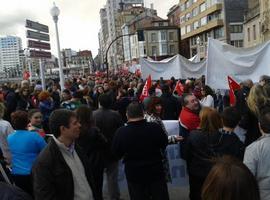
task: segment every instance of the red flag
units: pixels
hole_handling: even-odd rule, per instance
[[[149,96],[149,95],[148,91],[151,86],[152,82],[151,79],[151,75],[149,75],[143,88],[142,93],[140,97],[140,99],[141,103],[144,99],[144,98]]]
[[[174,91],[177,91],[178,95],[181,96],[182,96],[182,95],[184,91],[184,87],[178,79],[178,83],[177,81]]]
[[[30,72],[26,71],[23,73],[23,78],[24,80],[28,80],[30,77]]]
[[[240,89],[241,87],[238,83],[229,76],[228,77],[228,82],[230,90],[229,89],[230,104],[232,106],[234,106],[236,102],[235,96],[234,93],[235,91]]]

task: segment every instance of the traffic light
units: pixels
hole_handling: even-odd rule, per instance
[[[144,36],[144,31],[142,30],[138,30],[137,33],[138,37],[138,41],[145,41]]]

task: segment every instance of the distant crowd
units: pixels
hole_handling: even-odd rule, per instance
[[[5,83],[0,88],[0,199],[25,199],[48,200],[56,199],[75,200],[104,200],[103,180],[106,175],[109,200],[122,200],[118,182],[119,161],[124,162],[130,200],[170,200],[167,184],[172,181],[166,149],[168,145],[175,144],[180,145],[180,156],[186,161],[190,190],[189,196],[191,200],[231,200],[244,199],[251,200],[270,199],[270,76],[264,75],[255,84],[250,80],[244,80],[233,94],[234,102],[230,101],[229,90],[214,90],[205,83],[205,76],[198,79],[177,80],[173,77],[169,80],[154,80],[148,88],[144,87],[146,83],[137,75],[121,72],[108,78],[103,74],[91,74],[87,76],[75,76],[65,80],[64,88],[60,88],[59,80],[48,80],[44,91],[40,81],[23,80],[20,84],[12,83]],[[179,134],[169,135],[162,120],[179,120]],[[147,96],[141,96],[146,92]]]

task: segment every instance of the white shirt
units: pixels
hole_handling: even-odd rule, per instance
[[[214,100],[212,96],[211,95],[207,95],[207,96],[201,99],[200,102],[201,106],[204,107],[210,107],[214,108]]]
[[[6,159],[9,164],[11,161],[11,155],[8,145],[7,141],[7,137],[10,133],[14,132],[14,130],[9,122],[5,120],[1,119],[0,120],[0,147],[3,153],[4,158]]]

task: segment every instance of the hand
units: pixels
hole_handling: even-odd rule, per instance
[[[177,136],[176,134],[175,139],[178,143],[179,142],[184,140],[185,139],[181,136]]]

